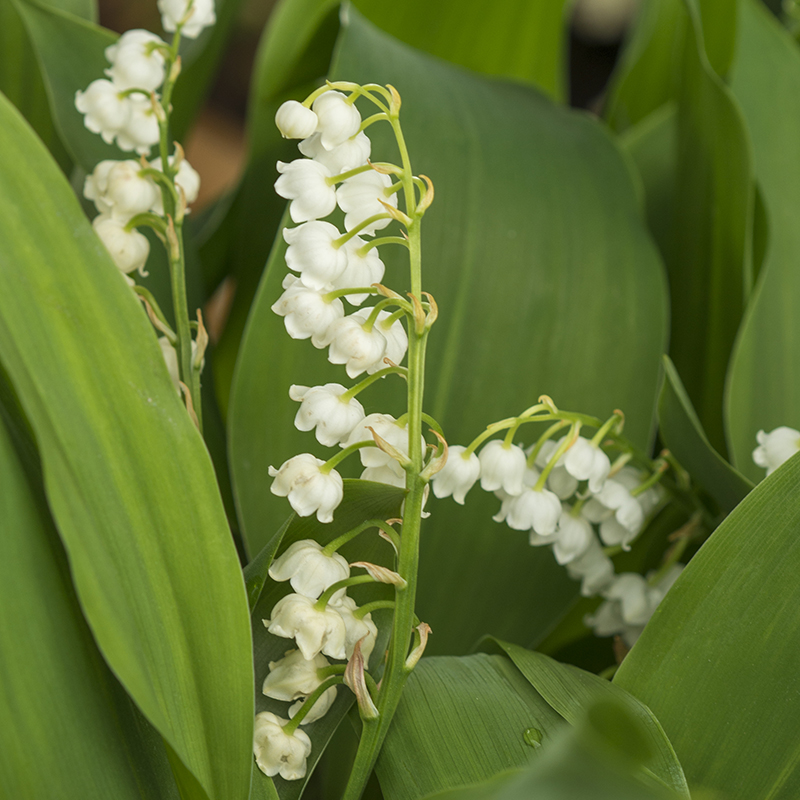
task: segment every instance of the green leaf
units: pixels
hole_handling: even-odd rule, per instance
[[[527,765],[544,749],[562,723],[559,717],[505,656],[477,654],[464,657],[435,657],[422,659],[408,680],[400,703],[377,763],[376,770],[385,800],[415,800],[437,792],[482,781],[501,772]]]
[[[672,789],[681,796],[688,798],[689,794],[684,775],[674,751],[659,722],[650,710],[633,696],[602,678],[568,664],[562,664],[540,653],[527,650],[516,645],[491,639],[509,657],[549,705],[571,725],[577,725],[585,715],[588,709],[598,701],[613,702],[625,708],[627,712],[635,718],[642,731],[642,738],[646,743],[647,756],[641,760],[648,773],[660,783]]]
[[[724,512],[729,512],[752,490],[752,483],[731,466],[710,444],[683,386],[677,371],[669,358],[664,356],[665,377],[659,400],[659,416],[660,434],[665,444],[696,482],[708,491]]]
[[[269,711],[287,719],[289,704],[267,698],[261,692],[263,681],[269,673],[269,663],[281,659],[288,650],[294,649],[292,641],[270,634],[261,621],[270,617],[276,602],[291,590],[287,583],[277,583],[267,579],[267,572],[276,553],[303,539],[313,539],[325,544],[371,519],[390,519],[399,516],[403,493],[397,488],[365,481],[345,481],[345,495],[331,523],[321,524],[313,517],[301,518],[293,515],[278,531],[245,571],[252,605],[252,625],[254,645],[256,712]],[[296,800],[300,797],[328,743],[354,702],[354,695],[342,686],[335,702],[322,719],[302,727],[313,743],[305,780],[287,781],[279,777],[270,780],[258,770],[254,770],[252,800],[269,797],[274,785],[281,800]],[[372,530],[365,532],[338,550],[349,562],[361,560],[393,567],[391,547]],[[372,656],[372,673],[381,668],[380,660],[388,644],[392,613],[382,610],[372,614],[380,632]],[[385,586],[370,585],[353,587],[347,591],[359,605],[378,599],[390,599],[393,593]]]
[[[49,514],[43,492],[26,474],[6,429],[7,412],[3,407],[0,425],[0,511],[4,526],[0,542],[0,602],[4,611],[0,619],[0,714],[4,722],[0,734],[0,790],[5,798],[61,797],[68,786],[69,796],[89,800],[132,800],[177,798],[177,792],[158,733],[145,721],[104,662],[83,616],[72,586],[67,561]]]
[[[643,786],[636,776],[637,755],[647,749],[647,738],[636,717],[623,705],[605,701],[593,705],[581,718],[578,725],[563,730],[556,739],[527,770],[499,775],[485,783],[462,790],[448,791],[431,796],[429,800],[572,800],[662,800],[679,797],[674,793]]]
[[[210,799],[236,800],[245,796],[249,785],[252,726],[252,674],[246,595],[207,451],[173,388],[149,321],[82,213],[73,192],[42,145],[9,103],[0,97],[0,263],[15,267],[0,270],[0,355],[39,442],[49,503],[68,555],[80,603],[104,657],[139,707],[195,776]]]
[[[786,690],[795,684],[800,637],[800,613],[794,600],[800,563],[800,458],[795,457],[752,491],[709,538],[674,585],[615,676],[614,683],[634,694],[653,711],[671,740],[690,784],[701,784],[726,796],[788,800],[800,794],[798,746],[800,739],[800,700],[795,692]]]
[[[800,428],[800,335],[796,323],[800,297],[800,276],[795,264],[800,247],[800,227],[796,223],[800,210],[800,53],[797,45],[760,3],[748,2],[744,5],[738,56],[733,69],[731,88],[741,105],[753,144],[756,174],[768,221],[769,239],[759,281],[741,329],[730,370],[727,406],[728,433],[734,465],[751,480],[763,478],[763,471],[754,464],[751,457],[757,431],[785,425]]]
[[[443,424],[449,442],[466,444],[490,422],[529,407],[545,391],[560,405],[606,416],[618,407],[626,410],[626,432],[643,447],[650,441],[660,351],[664,338],[664,289],[658,258],[643,226],[627,165],[603,129],[584,115],[561,109],[531,89],[480,78],[432,59],[391,40],[352,11],[338,46],[335,77],[393,83],[403,96],[403,126],[416,170],[432,176],[438,196],[423,225],[424,285],[436,298],[441,313],[429,341],[427,410]],[[430,498],[431,518],[423,526],[418,614],[437,631],[430,645],[435,652],[465,652],[488,629],[507,639],[533,643],[559,617],[576,589],[549,553],[529,547],[526,537],[491,522],[498,501],[475,488],[466,508]],[[291,383],[312,385],[342,379],[342,372],[306,342],[291,340],[270,308],[281,293],[283,244],[278,238],[251,314],[238,365],[229,416],[232,473],[246,539],[254,553],[285,513],[285,503],[266,493],[267,468],[311,447],[311,437],[292,428],[297,405],[287,398]],[[404,384],[392,375],[360,396],[370,411],[404,412]],[[388,283],[405,292],[406,270],[399,249],[384,248]],[[371,127],[375,153],[388,158],[394,151],[378,125]]]

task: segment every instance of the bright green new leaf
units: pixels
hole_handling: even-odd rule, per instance
[[[659,783],[672,789],[679,795],[688,798],[689,794],[684,775],[675,753],[660,724],[650,710],[634,697],[601,677],[568,664],[562,664],[540,653],[524,649],[516,645],[493,639],[494,643],[502,649],[552,708],[573,726],[579,724],[589,708],[598,701],[614,702],[624,707],[637,721],[649,755],[642,759],[643,765],[649,775]]]
[[[171,383],[150,323],[84,216],[71,189],[39,141],[7,100],[0,98],[0,355],[34,431],[41,453],[49,504],[66,548],[80,603],[103,655],[135,702],[198,780],[209,800],[240,800],[249,787],[252,723],[252,672],[248,611],[243,582],[208,455]]]
[[[393,83],[403,96],[403,125],[415,170],[433,177],[437,197],[423,224],[423,286],[436,297],[440,316],[430,336],[426,409],[442,423],[449,442],[466,444],[490,422],[526,408],[545,392],[560,405],[606,416],[618,407],[626,411],[626,432],[643,447],[649,442],[660,351],[664,335],[664,287],[657,256],[642,223],[627,165],[603,130],[586,116],[561,109],[532,90],[475,76],[432,59],[392,40],[351,11],[338,46],[335,78]],[[526,537],[490,520],[500,502],[475,488],[464,507],[430,498],[431,519],[423,523],[419,615],[434,628],[433,652],[465,652],[487,631],[528,644],[538,638],[563,611],[576,588],[546,550],[529,548]],[[272,309],[286,272],[279,238],[254,305],[239,361],[229,417],[232,469],[244,530],[253,553],[284,516],[282,502],[266,493],[267,470],[297,453],[317,448],[310,434],[299,434],[291,424],[298,406],[287,397],[291,383],[310,385],[343,380],[344,374],[306,341],[291,341]],[[368,412],[403,413],[405,388],[401,380],[391,375],[359,396]],[[399,247],[380,253],[387,264],[386,284],[406,292],[407,272]],[[394,158],[395,150],[381,126],[372,126],[373,157]],[[535,434],[523,431],[522,442]]]
[[[664,360],[665,377],[659,400],[659,418],[660,434],[665,446],[669,449],[697,483],[709,492],[725,513],[730,512],[747,494],[752,488],[752,483],[731,466],[709,443],[675,368],[670,359],[665,355]]]
[[[563,723],[560,716],[552,709],[505,656],[479,654],[463,657],[436,657],[423,659],[409,678],[376,767],[385,800],[416,800],[437,792],[479,782],[500,773],[529,764],[548,744]]]
[[[727,518],[693,558],[660,606],[615,676],[614,683],[634,694],[652,710],[672,742],[690,785],[701,785],[718,790],[726,797],[754,800],[789,800],[800,795],[798,748],[800,737],[800,699],[794,690],[800,646],[800,613],[795,600],[800,561],[800,457],[795,457],[752,491]]]
[[[761,3],[749,2],[744,5],[738,57],[733,69],[731,88],[740,103],[752,138],[756,173],[768,221],[767,249],[758,284],[740,333],[729,376],[727,412],[728,434],[735,466],[748,477],[758,481],[765,473],[752,462],[751,454],[756,444],[756,432],[786,425],[800,429],[800,331],[797,324],[800,305],[800,271],[796,268],[800,245],[800,115],[800,49]]]
[[[0,649],[0,715],[4,723],[0,731],[0,795],[6,798],[65,797],[66,786],[70,796],[84,800],[170,800],[178,795],[158,733],[144,720],[104,662],[78,606],[64,552],[46,508],[44,496],[29,481],[16,454],[4,422],[0,421],[0,515],[3,521],[3,534],[0,538]]]
[[[281,553],[296,541],[311,539],[326,544],[371,519],[392,519],[399,515],[403,493],[396,488],[365,481],[346,481],[344,499],[337,509],[332,523],[320,524],[315,517],[301,518],[294,516],[276,533],[261,553],[251,562],[245,573],[251,598],[255,667],[256,712],[269,711],[286,720],[290,704],[265,697],[261,691],[264,680],[269,673],[269,664],[282,658],[286,652],[295,648],[294,642],[268,633],[262,620],[269,619],[277,601],[292,590],[288,583],[277,583],[267,578],[267,572],[276,553]],[[354,695],[346,687],[340,687],[335,703],[321,719],[303,727],[313,743],[306,776],[304,780],[286,781],[279,777],[270,780],[258,770],[254,770],[251,800],[269,798],[274,786],[281,800],[298,800],[306,786],[329,741],[355,701]],[[377,527],[364,532],[339,550],[348,562],[363,561],[393,567],[393,554],[390,544],[379,537]],[[372,673],[380,678],[381,658],[388,644],[392,612],[383,609],[373,613],[373,619],[380,630],[371,660]],[[391,599],[392,593],[388,586],[368,585],[349,588],[348,593],[360,605],[376,600]],[[354,568],[352,575],[363,574],[359,568]]]

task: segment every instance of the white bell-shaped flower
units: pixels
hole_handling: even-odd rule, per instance
[[[645,625],[655,608],[651,604],[648,593],[649,587],[644,577],[635,573],[623,573],[616,576],[603,593],[605,598],[619,602],[622,618],[627,625]]]
[[[390,322],[390,312],[384,311],[379,311],[376,325],[384,336],[387,342],[386,351],[383,357],[395,364],[400,364],[405,356],[408,348],[408,339],[406,331],[402,323],[401,318],[396,319]]]
[[[276,113],[275,120],[276,126],[283,137],[289,139],[306,139],[314,134],[318,126],[318,118],[314,111],[295,100],[290,100],[281,104]]]
[[[187,206],[195,202],[199,194],[201,179],[199,174],[184,157],[180,162],[174,180],[175,184],[183,193]],[[156,215],[164,216],[163,201],[160,192],[151,209]],[[159,157],[150,162],[151,167],[162,172],[162,165],[161,158]],[[170,166],[174,164],[175,155],[169,157]]]
[[[207,27],[214,25],[216,21],[214,5],[214,0],[158,0],[158,8],[162,16],[162,26],[164,30],[171,33],[176,31],[178,25],[183,22],[182,35],[191,38],[195,38]],[[191,10],[189,7],[191,1]]]
[[[110,172],[118,162],[114,160],[105,160],[98,163],[92,172],[85,179],[83,192],[85,198],[93,201],[97,209],[100,214],[110,215],[112,208],[106,198],[106,194],[108,187],[108,176]]]
[[[164,80],[165,59],[158,46],[166,46],[162,39],[149,31],[140,29],[125,31],[113,45],[106,48],[105,54],[112,66],[104,72],[120,90],[140,89],[150,92],[160,87]]]
[[[118,269],[127,274],[136,270],[143,271],[149,254],[150,245],[146,237],[135,229],[125,230],[126,221],[111,216],[99,215],[93,220],[92,224],[96,233],[110,254]]]
[[[752,456],[756,465],[766,469],[768,476],[800,450],[800,432],[794,429],[782,425],[768,433],[762,430],[757,433],[757,441],[759,446],[753,451]]]
[[[325,446],[334,446],[347,439],[354,429],[365,417],[364,409],[360,402],[354,397],[345,402],[340,397],[348,391],[342,384],[330,383],[322,386],[309,387],[298,385],[292,385],[289,391],[290,399],[302,403],[294,419],[295,427],[301,431],[315,430],[315,435],[318,441]]]
[[[78,111],[84,115],[84,124],[87,129],[94,133],[100,134],[104,141],[110,144],[119,131],[128,123],[131,112],[131,107],[127,97],[120,97],[120,89],[110,81],[102,79],[98,79],[89,84],[85,91],[77,91],[75,97],[75,105]]]
[[[253,749],[257,765],[264,774],[270,777],[278,775],[286,780],[298,780],[305,777],[307,769],[307,759],[312,750],[311,741],[305,732],[298,729],[289,734],[285,733],[283,727],[289,722],[269,712],[261,712],[255,716]]]
[[[345,214],[345,227],[348,232],[375,215],[387,213],[386,209],[379,201],[397,208],[397,194],[385,192],[392,186],[391,176],[371,170],[346,179],[336,191],[336,201]],[[388,226],[391,221],[390,217],[373,222],[360,231],[361,236],[370,235]]]
[[[329,345],[328,360],[334,364],[343,364],[349,377],[354,378],[366,371],[371,374],[385,366],[383,361],[387,348],[387,340],[380,328],[374,324],[368,329],[364,325],[372,311],[371,307],[357,311],[332,323],[327,334]]]
[[[399,426],[393,416],[386,414],[374,413],[367,416],[355,427],[346,441],[342,443],[342,447],[350,446],[360,441],[372,441],[374,432],[390,445],[407,458],[409,454],[409,434],[407,425]],[[363,465],[367,467],[374,467],[391,466],[399,476],[404,474],[402,467],[392,456],[376,447],[360,449],[359,455]],[[421,446],[424,451],[424,439],[420,438]]]
[[[287,266],[290,270],[300,273],[300,279],[304,285],[317,291],[327,289],[329,285],[342,275],[348,265],[348,256],[344,247],[337,246],[336,242],[342,235],[334,225],[324,221],[312,220],[293,228],[284,228],[283,236],[288,245],[285,256]]]
[[[557,562],[561,565],[569,564],[582,555],[588,550],[594,537],[590,524],[580,516],[573,516],[568,505],[562,503],[562,512],[559,518],[556,534],[557,537],[553,544],[553,551]]]
[[[300,650],[290,650],[281,660],[269,663],[270,671],[263,683],[262,692],[265,696],[282,701],[293,701],[311,694],[324,680],[319,674],[320,670],[331,665],[322,654],[318,654],[310,660],[305,658]]]
[[[501,488],[510,495],[520,495],[524,489],[523,480],[526,469],[526,455],[519,446],[513,444],[506,446],[503,440],[495,439],[484,445],[479,454],[481,469],[481,486],[486,491],[495,491]]]
[[[544,488],[540,490],[531,487],[526,489],[509,504],[506,520],[506,524],[514,530],[534,530],[538,535],[546,536],[555,532],[561,512],[561,502],[555,494]]]
[[[433,494],[438,498],[444,498],[452,495],[454,501],[463,506],[466,494],[476,482],[480,476],[481,467],[479,457],[473,452],[468,453],[466,447],[459,445],[453,445],[449,447],[447,460],[443,468],[432,477]]]
[[[328,711],[335,701],[337,696],[337,686],[332,686],[322,693],[308,712],[301,721],[299,725],[308,725],[322,718]],[[290,718],[294,718],[299,711],[306,703],[308,699],[301,699],[289,707],[289,714]]]
[[[320,523],[332,522],[334,509],[341,503],[343,496],[343,483],[340,475],[334,470],[323,473],[320,469],[325,462],[308,453],[295,456],[289,459],[276,470],[273,466],[269,466],[269,475],[275,478],[270,488],[272,493],[278,496],[287,497],[294,511],[302,518],[315,513]]]
[[[360,480],[371,481],[401,488],[406,488],[406,477],[405,472],[387,464],[382,466],[368,467],[362,471],[360,476]]]
[[[364,132],[360,132],[329,151],[322,146],[321,133],[315,133],[300,143],[298,147],[302,154],[317,161],[325,166],[335,176],[364,165],[368,162],[371,152],[371,141]]]
[[[368,287],[382,281],[385,271],[385,266],[378,254],[377,247],[370,248],[365,254],[361,249],[365,243],[360,237],[355,236],[343,246],[347,256],[347,266],[341,275],[330,284],[330,290],[344,289],[350,287]],[[354,305],[359,306],[370,295],[362,293],[344,295],[347,301]]]
[[[310,338],[313,345],[318,348],[326,347],[329,340],[328,332],[334,322],[344,316],[344,306],[338,298],[329,301],[321,294],[307,287],[295,276],[287,275],[283,282],[284,292],[271,308],[273,312],[284,318],[284,325],[290,336],[295,339],[305,339]]]
[[[108,172],[106,178],[105,202],[110,206],[112,215],[126,221],[136,215],[148,212],[160,196],[160,192],[154,181],[149,177],[141,175],[142,168],[139,162],[133,160],[117,161]]]
[[[323,546],[314,540],[302,540],[292,543],[281,556],[275,559],[269,569],[269,576],[276,582],[290,581],[292,588],[298,593],[316,600],[325,590],[335,583],[350,577],[349,563],[338,552],[328,555],[323,553]]]
[[[280,196],[290,200],[289,212],[293,221],[297,223],[313,220],[328,216],[336,207],[336,191],[334,185],[327,183],[332,174],[321,163],[308,159],[298,159],[288,163],[282,162],[277,163],[278,172],[281,173],[274,186],[276,191]]]
[[[345,647],[347,660],[351,658],[357,642],[361,641],[361,652],[367,665],[374,647],[378,631],[377,627],[373,621],[370,613],[365,614],[362,618],[356,617],[354,613],[359,608],[351,597],[345,595],[340,598],[335,598],[330,605],[341,615],[346,627],[346,640]]]
[[[126,98],[130,111],[127,121],[116,133],[116,143],[119,148],[126,151],[135,151],[140,154],[147,155],[153,146],[159,142],[160,133],[157,119],[150,99],[139,95],[131,95]]]
[[[610,470],[610,461],[607,455],[596,445],[592,444],[590,440],[579,436],[566,453],[564,457],[564,465],[567,471],[578,481],[589,480],[589,491],[595,494],[601,491]]]
[[[583,554],[566,564],[568,573],[573,579],[582,580],[581,593],[584,596],[594,596],[607,587],[614,577],[614,569],[613,562],[606,556],[598,539],[593,534],[591,540]]]
[[[290,594],[279,600],[273,609],[270,620],[262,620],[270,633],[285,638],[294,638],[304,658],[311,660],[321,653],[335,659],[345,659],[346,626],[343,617],[329,604],[323,609],[317,609],[315,599],[297,594]]]
[[[334,91],[327,91],[316,98],[312,104],[312,109],[318,119],[318,130],[322,147],[329,151],[339,146],[356,134],[359,130],[361,123],[361,116],[354,103],[348,102],[348,98],[340,92]]]

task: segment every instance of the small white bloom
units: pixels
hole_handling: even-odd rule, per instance
[[[298,147],[302,154],[317,161],[327,167],[334,177],[348,171],[367,164],[371,151],[371,141],[364,132],[360,132],[329,151],[322,146],[321,133],[315,133],[300,143]]]
[[[648,593],[649,587],[644,577],[635,573],[623,573],[616,576],[602,595],[608,599],[619,602],[622,618],[628,625],[644,625],[650,618],[655,608],[651,603]]]
[[[320,141],[323,148],[329,151],[339,146],[358,132],[361,124],[361,116],[354,103],[348,102],[348,98],[340,92],[334,91],[327,91],[314,100],[311,107],[319,120],[318,129],[321,137]]]
[[[283,137],[289,139],[306,139],[314,134],[318,126],[318,119],[316,113],[299,102],[294,100],[290,100],[281,104],[276,113],[275,120],[276,126]]]
[[[512,444],[506,448],[503,440],[498,439],[489,441],[481,450],[479,456],[481,471],[481,486],[486,491],[494,491],[501,488],[510,495],[520,495],[524,489],[523,480],[526,469],[526,457],[523,451],[519,446]]]
[[[400,488],[406,488],[406,476],[404,472],[387,464],[382,466],[372,467],[368,467],[362,471],[361,475],[359,476],[361,480],[377,482]],[[397,464],[397,462],[392,463]]]
[[[364,240],[356,235],[343,246],[347,256],[347,264],[343,273],[329,286],[333,290],[361,287],[369,287],[382,281],[385,271],[385,266],[378,254],[377,246],[365,252],[360,251],[365,244]],[[345,299],[353,305],[359,306],[370,295],[357,293],[345,295]]]
[[[385,441],[405,456],[409,455],[408,426],[399,426],[393,416],[386,414],[374,413],[367,416],[355,427],[346,441],[342,443],[342,447],[348,447],[360,441],[373,441],[373,435],[371,429]],[[387,453],[376,447],[362,448],[359,452],[362,463],[365,467],[375,467],[390,466],[395,470],[396,474],[404,476],[404,472],[400,464]],[[421,446],[424,451],[424,439],[420,437]]]
[[[277,163],[278,172],[281,173],[274,186],[277,193],[282,197],[291,200],[289,210],[292,220],[297,223],[313,220],[328,216],[336,207],[336,191],[334,186],[326,181],[332,176],[327,168],[315,161],[308,159],[298,159],[288,163],[282,162]]]
[[[614,578],[614,566],[610,559],[605,555],[598,539],[593,534],[588,546],[582,555],[566,564],[567,570],[571,578],[582,581],[581,592],[582,596],[592,596],[603,590]]]
[[[115,162],[112,168],[106,173],[105,203],[110,206],[112,215],[126,221],[136,215],[148,212],[160,195],[159,189],[151,178],[141,175],[142,168],[139,162],[132,160]]]
[[[515,497],[508,507],[506,524],[514,530],[534,530],[538,535],[547,536],[555,532],[561,512],[561,503],[557,496],[546,489],[537,490],[533,488],[527,488],[520,494]]]
[[[372,312],[371,308],[359,310],[350,315],[337,320],[330,325],[327,335],[329,346],[328,360],[334,364],[343,364],[349,377],[354,378],[366,371],[370,375],[385,366],[383,361],[387,348],[387,338],[377,325],[372,325],[370,329],[365,328],[365,323]]]
[[[153,145],[157,144],[160,136],[158,122],[150,99],[139,95],[130,95],[126,99],[130,111],[127,121],[117,132],[116,137],[117,146],[121,149],[127,151],[135,151],[140,154],[148,155]]]
[[[275,582],[282,582],[288,580],[295,592],[316,600],[332,584],[350,577],[349,563],[338,553],[327,555],[323,553],[323,546],[314,540],[301,540],[290,545],[284,553],[273,561],[268,573]]]
[[[785,426],[781,426],[768,433],[762,430],[757,433],[757,441],[759,446],[753,451],[752,457],[757,466],[765,468],[768,476],[800,450],[800,432],[794,429]]]
[[[106,198],[106,194],[108,187],[108,176],[111,170],[118,162],[114,160],[105,160],[98,163],[92,173],[87,176],[84,183],[84,197],[94,202],[97,209],[100,213],[110,215],[112,208]]]
[[[307,768],[307,758],[311,751],[311,741],[306,733],[298,729],[291,734],[286,734],[282,728],[289,722],[269,712],[261,712],[255,716],[254,733],[254,754],[258,767],[265,775],[272,777],[279,774],[286,780],[298,780],[305,776]]]
[[[315,430],[315,435],[318,441],[325,446],[335,446],[348,438],[354,429],[365,417],[363,406],[355,397],[344,403],[340,397],[348,391],[345,386],[335,383],[330,383],[322,386],[307,387],[299,385],[292,385],[289,391],[290,399],[302,403],[294,419],[295,427],[301,431]]]
[[[131,112],[131,108],[127,98],[120,96],[120,89],[108,80],[98,79],[89,84],[85,91],[77,91],[75,97],[75,105],[78,111],[83,114],[85,127],[92,132],[100,134],[105,142],[110,144],[118,132],[127,124]]]
[[[215,24],[216,20],[214,5],[214,0],[193,0],[189,18],[185,21],[181,34],[189,38],[196,38],[201,32],[205,28]],[[175,32],[178,26],[186,17],[190,0],[158,0],[158,8],[162,16],[162,26],[166,32]]]
[[[454,445],[449,447],[447,460],[444,467],[432,477],[434,495],[438,498],[444,498],[452,495],[455,502],[464,506],[466,492],[470,490],[480,476],[481,467],[479,457],[473,452],[467,453],[466,447],[459,445]]]
[[[282,701],[292,701],[308,695],[317,689],[324,679],[319,677],[319,671],[331,665],[322,654],[317,654],[313,659],[305,659],[300,650],[292,650],[287,652],[283,658],[278,661],[269,663],[270,672],[263,683],[262,692],[265,696]]]
[[[336,700],[337,694],[337,686],[331,686],[317,699],[313,706],[299,724],[304,725],[310,724],[318,720],[324,716]],[[289,714],[290,718],[294,718],[307,701],[307,699],[301,699],[289,707]]]
[[[304,658],[310,660],[316,657],[320,652],[334,659],[345,659],[346,624],[341,615],[329,604],[323,609],[316,608],[316,600],[299,594],[289,594],[278,601],[273,609],[270,620],[262,620],[270,633],[285,638],[294,638]]]
[[[583,514],[589,521],[600,524],[600,535],[606,545],[620,545],[625,549],[629,549],[630,543],[641,533],[645,520],[644,509],[639,499],[632,496],[630,490],[624,483],[633,481],[636,486],[639,482],[635,472],[624,476],[622,470],[615,478],[606,480],[601,491],[584,505]]]
[[[184,157],[180,162],[174,181],[176,185],[183,193],[187,206],[195,202],[199,194],[201,180],[199,174]],[[164,216],[163,202],[160,191],[151,209],[156,215]],[[161,158],[159,157],[150,162],[150,167],[163,172]],[[169,164],[174,166],[175,156],[169,156]]]
[[[594,537],[589,523],[580,516],[574,516],[570,513],[571,509],[568,505],[562,503],[562,512],[559,519],[553,551],[557,562],[561,565],[569,564],[582,555],[588,550]]]
[[[146,30],[134,29],[123,33],[116,43],[106,48],[105,54],[112,66],[105,72],[119,90],[142,89],[148,92],[154,91],[163,83],[165,75],[164,71],[165,61],[164,56],[157,46],[166,44],[158,36]]]
[[[345,595],[332,601],[331,606],[341,615],[347,630],[345,647],[347,659],[351,659],[356,642],[361,641],[361,652],[364,658],[365,664],[368,664],[370,655],[373,651],[378,631],[377,627],[373,621],[370,613],[365,614],[361,619],[355,616],[358,607],[351,597]]]
[[[344,316],[344,306],[338,298],[328,301],[319,293],[307,287],[296,276],[288,275],[283,283],[284,292],[271,308],[274,313],[284,317],[284,325],[290,336],[295,339],[305,339],[310,338],[313,345],[318,348],[326,347],[329,340],[328,333],[334,322]]]
[[[294,511],[301,517],[309,516],[315,512],[320,523],[332,522],[334,509],[341,503],[343,496],[343,483],[340,475],[334,470],[324,473],[320,469],[325,462],[308,453],[295,456],[289,459],[276,470],[273,466],[268,467],[270,476],[275,478],[270,488],[272,493],[278,496],[287,497]]]
[[[312,289],[319,291],[325,289],[345,272],[348,262],[346,249],[335,244],[342,235],[334,225],[324,221],[312,220],[293,228],[284,228],[283,236],[288,245],[285,256],[287,266],[291,270],[299,273],[302,283]]]
[[[578,481],[589,480],[589,491],[595,494],[601,491],[610,470],[610,460],[606,454],[589,440],[580,436],[567,451],[564,457],[564,465],[567,471]]]
[[[397,194],[385,192],[392,186],[391,176],[371,170],[346,179],[336,191],[336,201],[345,214],[345,227],[348,232],[375,215],[388,213],[380,201],[397,208]],[[392,220],[388,217],[372,223],[360,231],[360,235],[370,235],[388,226]]]
[[[383,357],[396,364],[400,364],[405,356],[408,346],[408,339],[407,334],[400,318],[396,319],[390,323],[389,320],[391,313],[386,311],[379,311],[376,325],[384,336],[387,342],[386,351]]]
[[[92,224],[98,236],[108,251],[119,270],[126,274],[138,270],[142,273],[149,254],[150,245],[146,237],[135,229],[129,231],[125,229],[126,222],[108,215],[99,215],[93,220]]]

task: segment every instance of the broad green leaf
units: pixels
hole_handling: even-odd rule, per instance
[[[794,601],[800,564],[800,458],[795,457],[753,490],[721,524],[686,567],[615,676],[614,683],[635,695],[653,711],[672,742],[690,785],[701,784],[731,797],[784,800],[799,796],[798,743],[800,739],[800,698],[791,690],[797,675],[797,654],[800,647],[800,613]]]
[[[677,371],[669,358],[664,356],[665,377],[659,400],[659,417],[660,435],[665,445],[669,449],[697,483],[708,491],[724,512],[730,512],[747,494],[752,488],[752,483],[732,467],[710,444],[683,386]]]
[[[423,224],[424,287],[435,296],[441,313],[430,337],[426,409],[442,423],[450,443],[467,443],[490,422],[529,407],[545,391],[560,405],[606,416],[618,407],[626,411],[628,434],[644,447],[650,439],[658,361],[664,335],[664,291],[658,258],[643,226],[626,162],[601,127],[585,116],[561,109],[531,89],[484,79],[432,59],[391,40],[352,11],[338,46],[334,77],[393,83],[403,96],[403,124],[415,169],[432,177],[438,195]],[[434,652],[463,652],[489,630],[509,639],[531,643],[559,617],[576,589],[546,551],[529,548],[526,537],[490,520],[499,502],[474,488],[465,507],[430,498],[431,519],[423,523],[419,614],[437,632],[430,645]],[[272,307],[286,273],[279,236],[253,308],[238,365],[229,419],[232,472],[244,529],[251,552],[256,552],[285,513],[285,504],[266,493],[267,467],[314,447],[312,438],[293,429],[296,404],[288,399],[289,385],[342,381],[343,373],[307,342],[290,340]],[[368,410],[399,414],[404,410],[404,385],[392,375],[360,396]],[[388,285],[406,292],[406,269],[399,249],[384,248]],[[391,158],[394,150],[379,126],[372,126],[374,157]]]
[[[5,99],[0,103],[0,355],[36,435],[41,454],[48,500],[65,546],[80,603],[103,655],[135,702],[196,778],[210,800],[245,798],[249,781],[252,726],[252,672],[246,596],[236,553],[229,533],[208,454],[172,386],[150,324],[84,216],[71,189],[34,134]]]
[[[463,657],[435,657],[422,659],[409,678],[376,766],[377,773],[385,800],[416,800],[437,792],[482,781],[502,772],[527,765],[544,751],[563,721],[505,656],[478,654]]]
[[[711,68],[720,76],[726,77],[735,54],[740,0],[649,0],[642,4],[631,39],[626,46],[614,77],[606,112],[607,121],[616,131],[622,131],[635,124],[669,101],[678,98],[682,76],[684,49],[693,45],[685,27],[686,8],[698,13],[702,22],[703,51]]]
[[[688,789],[684,775],[675,753],[660,724],[650,710],[633,696],[602,678],[568,664],[562,664],[542,654],[522,648],[516,645],[493,639],[494,643],[503,650],[549,705],[571,725],[578,724],[592,705],[599,701],[614,702],[622,706],[637,720],[651,755],[642,763],[651,776],[683,797],[689,798]]]
[[[681,796],[674,793],[644,786],[637,778],[635,771],[639,759],[646,750],[648,743],[645,731],[641,729],[640,722],[626,707],[605,701],[593,705],[576,726],[563,730],[542,754],[528,769],[499,775],[485,783],[464,789],[444,792],[429,796],[429,800],[572,800],[665,800]]]
[[[42,489],[28,478],[15,450],[4,420],[0,421],[0,510],[4,527],[0,542],[0,602],[4,611],[0,619],[0,715],[4,722],[0,734],[0,795],[9,798],[60,797],[79,797],[83,800],[143,800],[177,799],[177,792],[158,733],[144,720],[104,662],[78,605],[63,549],[49,515]],[[7,420],[5,408],[0,413]]]
[[[272,609],[280,598],[292,590],[287,583],[277,583],[268,579],[267,571],[275,555],[297,541],[312,538],[324,544],[372,519],[391,519],[399,514],[403,493],[396,488],[364,481],[346,481],[344,499],[337,509],[332,523],[320,524],[315,517],[301,518],[294,516],[280,529],[246,570],[246,577],[252,605],[252,624],[254,647],[256,712],[269,711],[285,719],[291,704],[269,699],[261,693],[263,681],[269,673],[269,663],[278,660],[294,647],[293,641],[270,634],[261,620],[270,618]],[[340,687],[335,703],[321,719],[302,728],[312,740],[312,750],[305,779],[290,782],[278,777],[271,780],[255,769],[253,773],[253,790],[251,800],[269,797],[274,785],[281,800],[297,800],[303,792],[329,741],[355,701],[354,695],[345,687]],[[393,567],[391,545],[377,536],[377,529],[365,532],[341,548],[340,552],[349,562],[361,560]],[[372,673],[380,669],[382,656],[387,646],[392,614],[384,609],[372,614],[380,633],[371,658]],[[354,586],[347,591],[359,605],[378,599],[391,599],[392,594],[388,586]]]
[[[728,432],[734,465],[749,478],[757,481],[765,473],[751,461],[757,431],[785,425],[800,428],[800,334],[797,324],[800,301],[800,276],[796,265],[800,244],[800,226],[796,223],[800,212],[800,50],[766,9],[754,1],[744,5],[738,56],[733,69],[731,88],[742,107],[753,143],[755,170],[768,221],[768,244],[758,283],[740,333],[729,376],[727,411]]]

